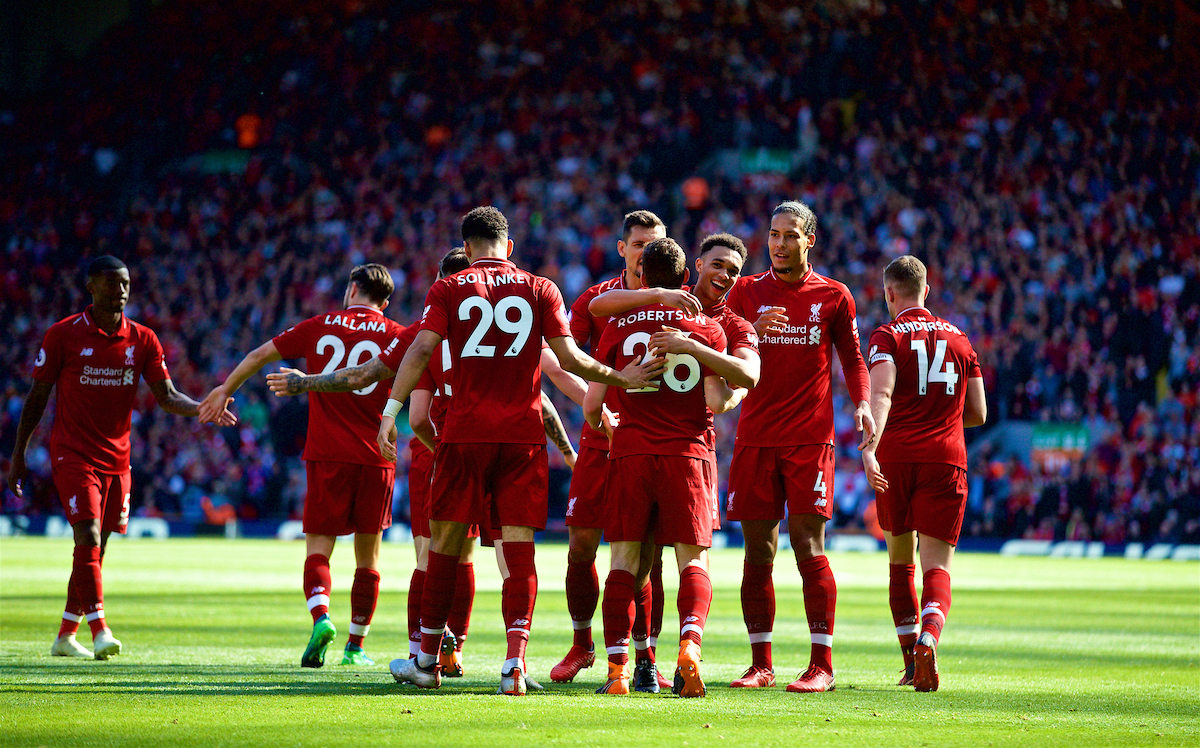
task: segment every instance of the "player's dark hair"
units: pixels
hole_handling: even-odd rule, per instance
[[[625,215],[623,223],[622,234],[622,241],[627,241],[634,227],[642,227],[651,229],[655,227],[665,227],[664,223],[657,215],[650,211],[646,210],[635,210]]]
[[[707,252],[716,247],[721,247],[726,248],[738,255],[744,264],[747,255],[747,251],[743,242],[737,237],[728,233],[717,233],[705,237],[700,246],[699,252],[699,256],[703,257]]]
[[[679,244],[669,237],[665,237],[651,241],[645,247],[642,255],[643,281],[647,287],[680,288],[686,277],[686,256]]]
[[[87,277],[90,279],[98,276],[107,271],[116,270],[127,269],[127,265],[123,261],[116,257],[111,255],[104,255],[95,259],[88,265],[87,272]]]
[[[376,304],[381,304],[389,299],[395,288],[393,279],[385,266],[375,263],[355,267],[350,274],[349,280],[357,285],[360,291]]]
[[[772,211],[772,217],[781,213],[789,213],[798,217],[804,234],[809,235],[816,234],[817,222],[815,214],[810,207],[805,204],[798,201],[789,200],[781,203]]]
[[[470,260],[463,247],[456,247],[443,256],[439,264],[439,278],[447,277],[470,267]]]
[[[920,297],[921,292],[927,281],[927,269],[923,262],[911,255],[904,255],[893,260],[885,269],[883,275],[885,286],[892,286],[901,297],[907,299],[915,299]]]
[[[500,240],[507,240],[509,233],[509,226],[505,217],[495,206],[482,206],[472,209],[462,220],[461,231],[463,241],[482,241],[490,243]]]

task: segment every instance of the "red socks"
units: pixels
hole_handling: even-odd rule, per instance
[[[101,551],[98,546],[77,546],[73,549],[73,561],[71,581],[69,585],[69,601],[72,586],[77,597],[77,603],[87,621],[93,637],[106,628],[104,617],[103,591],[100,562]]]
[[[947,615],[951,605],[951,583],[948,571],[941,569],[933,569],[924,573],[921,601],[921,633],[931,633],[935,641],[938,641]]]
[[[459,563],[457,571],[454,598],[447,625],[457,638],[457,649],[461,651],[463,643],[467,637],[475,592],[475,575],[472,563]]]
[[[649,658],[653,663],[655,659],[654,652],[649,643],[649,627],[652,616],[653,593],[651,584],[648,580],[643,587],[636,591],[634,597],[635,615],[631,631],[632,641],[635,647],[637,660]]]
[[[503,545],[504,558],[509,570],[509,576],[504,592],[504,609],[508,647],[506,664],[502,672],[509,672],[514,665],[524,667],[524,656],[529,637],[532,616],[537,594],[537,577],[534,562],[534,542],[510,542],[506,541]]]
[[[889,603],[904,662],[907,667],[913,660],[913,649],[920,628],[918,610],[918,601],[914,582],[915,564],[889,564]]]
[[[355,645],[361,647],[364,639],[369,630],[377,602],[380,579],[380,575],[377,570],[365,568],[356,569],[351,591],[351,621],[349,627],[348,644]]]
[[[660,548],[659,553],[652,567],[649,580],[651,587],[651,609],[648,632],[648,642],[651,659],[654,659],[657,641],[662,629],[665,605],[665,595],[663,585],[663,567]]]
[[[628,650],[635,613],[635,590],[636,580],[633,574],[626,571],[611,570],[606,581],[602,606],[604,638],[608,660],[616,664],[627,664],[629,659]]]
[[[711,580],[706,570],[697,566],[686,566],[680,574],[680,584],[677,601],[680,623],[680,641],[691,639],[698,645],[702,644],[703,631],[710,608],[712,596]]]
[[[759,565],[744,562],[741,589],[741,600],[744,620],[749,636],[752,652],[752,666],[768,669],[772,669],[772,658],[771,645],[776,603],[773,584],[773,564]]]
[[[420,644],[422,636],[420,629],[420,616],[426,572],[419,569],[414,569],[410,582],[407,599],[407,622],[409,634],[409,651],[410,657],[415,657],[420,648]]]
[[[811,642],[810,665],[815,665],[832,675],[832,649],[834,622],[836,603],[836,583],[825,555],[820,555],[799,562],[798,567],[802,577],[805,608],[810,630]]]
[[[458,556],[438,553],[430,550],[428,554],[428,562],[420,609],[421,617],[420,628],[422,636],[418,660],[420,666],[428,668],[437,662],[444,631],[453,602],[454,590],[457,576]]]
[[[331,579],[328,556],[319,554],[308,555],[305,561],[303,578],[304,592],[314,623],[323,615],[327,615],[330,599]]]
[[[573,563],[568,559],[566,578],[566,593],[568,609],[574,630],[573,644],[587,650],[592,647],[592,621],[599,599],[599,587],[598,576],[594,561],[588,564]]]

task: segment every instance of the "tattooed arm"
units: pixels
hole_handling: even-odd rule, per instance
[[[277,373],[268,374],[268,386],[278,396],[296,395],[305,392],[346,392],[363,388],[373,383],[385,380],[396,374],[376,356],[365,363],[355,367],[336,370],[327,374],[307,375],[298,370],[284,367]]]
[[[576,461],[576,452],[572,446],[558,413],[548,395],[543,391],[541,394],[542,416],[545,433],[561,452],[569,467],[573,469]]]

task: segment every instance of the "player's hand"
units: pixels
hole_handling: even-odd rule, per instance
[[[625,389],[638,389],[655,386],[654,380],[661,376],[665,368],[665,358],[660,356],[651,356],[647,354],[639,357],[630,362],[620,373],[626,381]]]
[[[382,419],[377,436],[377,444],[383,457],[390,462],[395,462],[397,458],[397,450],[396,446],[397,438],[397,431],[394,418],[385,415]]]
[[[611,411],[606,404],[602,406],[601,423],[602,429],[606,434],[611,444],[614,432],[620,423],[620,416],[618,412]]]
[[[696,344],[690,337],[690,332],[683,332],[676,328],[664,325],[661,331],[651,336],[648,347],[655,355],[661,355],[667,353],[688,353],[692,352]]]
[[[699,314],[702,310],[702,306],[698,298],[691,293],[681,289],[670,289],[660,288],[655,290],[660,304],[682,310],[693,315]]]
[[[757,334],[760,338],[765,336],[770,333],[783,331],[786,324],[789,320],[785,313],[786,311],[785,307],[777,306],[772,306],[766,311],[762,313],[754,324],[754,328]]]
[[[874,448],[863,450],[862,455],[865,473],[869,484],[876,492],[886,492],[889,486],[888,482],[881,472],[876,458]]]
[[[268,386],[275,395],[280,397],[300,394],[306,391],[303,385],[304,372],[299,370],[286,367],[282,367],[278,373],[271,373],[267,375]]]
[[[858,447],[860,451],[877,446],[876,441],[877,430],[875,421],[868,403],[864,401],[859,404],[854,414],[856,429],[862,433],[862,439]]]
[[[25,461],[24,453],[14,452],[11,459],[10,468],[7,477],[7,483],[11,491],[19,498],[23,498],[23,490],[22,486],[28,474],[28,470]]]
[[[569,453],[564,453],[563,456],[567,466],[573,471],[577,460],[577,452],[572,448]]]
[[[232,425],[238,420],[229,410],[229,406],[234,402],[234,398],[228,394],[223,386],[216,386],[200,403],[198,409],[198,419],[200,423],[211,423],[216,422],[223,426]],[[226,422],[231,418],[231,422]]]

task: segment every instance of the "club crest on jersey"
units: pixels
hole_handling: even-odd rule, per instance
[[[820,314],[821,306],[821,302],[810,304],[810,313],[809,322],[820,322],[821,320]]]
[[[68,501],[68,503],[71,514],[75,514],[78,513],[77,500],[77,496],[73,495]]]
[[[576,502],[577,502],[577,497],[570,497],[568,503],[568,507],[566,512],[566,516],[573,516]]]
[[[131,366],[135,364],[135,352],[136,346],[129,346],[125,348],[125,366]]]

